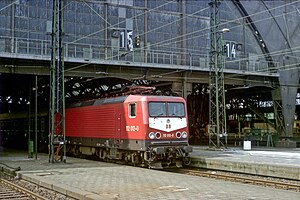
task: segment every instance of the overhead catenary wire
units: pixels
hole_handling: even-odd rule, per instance
[[[279,6],[269,9],[269,11],[279,8],[297,3],[299,1],[295,1],[284,5]],[[148,33],[164,27],[170,24],[177,22],[182,19],[177,19],[179,20],[176,20],[160,27],[157,27],[156,29],[148,31]],[[79,0],[85,3],[90,9],[97,14],[97,12],[86,2],[92,2],[96,3],[95,1],[93,1]],[[152,11],[168,4],[173,2],[175,1],[171,1],[149,10],[146,12],[150,12]],[[205,10],[209,8],[205,8],[201,10],[191,14],[187,14],[186,17],[189,16],[195,15],[197,13]],[[254,14],[253,14],[249,16],[252,16],[266,12],[269,12],[264,10],[265,11],[258,12]],[[160,43],[152,44],[151,46],[157,45],[163,43],[165,43],[165,41],[163,41]],[[237,18],[231,21],[232,22],[233,21],[239,20],[245,18],[243,17],[241,18]],[[101,15],[97,15],[100,17],[104,20],[105,20]],[[231,22],[229,20],[223,24],[229,23]],[[200,31],[196,31],[191,34],[194,34]],[[199,30],[202,31],[207,30],[207,28],[205,29]],[[133,18],[136,18],[138,16],[133,16]],[[178,48],[176,49],[181,49],[185,50],[182,48]],[[103,31],[105,29],[103,29],[99,31]],[[183,35],[178,36],[181,37],[185,35]],[[65,8],[67,5],[63,7]],[[105,22],[109,24],[107,21]],[[123,22],[120,22],[117,24],[121,23]],[[143,15],[144,13],[140,14]],[[177,39],[178,37],[174,38]],[[113,25],[114,26],[118,24]],[[79,37],[78,41],[80,39]],[[266,20],[265,18],[264,20]],[[172,40],[171,38],[170,40]],[[177,41],[179,41],[178,39]]]
[[[161,45],[159,46],[169,45],[172,41],[173,39],[174,41],[174,38],[170,38],[172,39],[169,39],[169,43],[167,43],[164,41],[163,41],[159,43],[153,44],[154,45]],[[269,18],[265,18],[261,20],[255,21],[258,22],[259,22],[270,19],[271,17]],[[258,54],[255,56],[259,57],[263,57],[265,55],[263,54]],[[180,40],[176,40],[180,42],[181,41],[188,40],[192,38],[188,38],[186,39]],[[200,35],[196,37],[192,37],[195,38],[205,36],[206,34],[202,35]],[[179,50],[188,50],[190,49],[176,48]],[[241,26],[243,25],[238,25],[230,28],[236,28],[240,26]],[[200,31],[196,31],[189,34],[194,34]],[[284,14],[280,14],[280,15],[274,17],[279,17],[283,15]],[[115,55],[115,56],[108,58],[109,59],[110,59],[114,57],[119,55]],[[177,36],[179,37],[175,38],[176,39],[181,37],[183,36]],[[157,27],[159,28],[155,28],[158,29],[162,27]],[[238,61],[240,60],[234,60],[236,61],[234,62]],[[198,52],[196,51],[194,50],[194,52]],[[207,54],[203,54],[204,56]],[[84,64],[82,67],[85,66]],[[77,68],[76,66],[75,70]],[[164,51],[167,52],[169,51]],[[174,23],[173,21],[172,23]],[[166,26],[165,24],[164,26]],[[203,31],[202,29],[201,31]],[[239,59],[241,60],[243,59]],[[272,56],[272,53],[271,54]]]
[[[162,45],[163,42],[166,46],[167,45],[170,44],[165,42],[167,41],[162,41],[162,42],[156,43],[151,45],[151,46],[158,45]],[[182,34],[181,36],[179,36],[175,38],[169,39],[168,41],[173,42],[171,41],[178,38],[182,38]],[[256,55],[256,57],[258,56],[262,57],[265,55],[263,54],[258,54],[260,55]],[[267,19],[271,19],[272,17],[266,19],[265,17],[264,19],[258,21],[268,20]],[[193,34],[197,32],[198,32],[200,31],[196,31],[192,33],[190,33],[187,35]],[[230,22],[233,22],[240,19],[235,19]],[[277,7],[273,8],[271,9],[274,9],[279,8]],[[282,14],[277,16],[276,17],[282,16]],[[224,23],[223,24],[229,23],[228,21]],[[174,23],[175,23],[175,21],[174,21],[169,24]],[[239,61],[237,60],[233,61],[235,62]],[[241,26],[243,25],[239,25],[237,26]],[[158,29],[161,27],[156,28]],[[110,57],[112,58],[115,56]],[[204,29],[200,30],[203,31],[203,30]],[[176,41],[179,42],[179,40]],[[287,67],[287,66],[288,65],[284,66]],[[278,6],[281,7],[283,6]],[[289,12],[292,13],[294,12]],[[258,14],[260,13],[255,13]],[[181,19],[177,20],[178,21]],[[294,1],[293,3],[295,3]],[[243,16],[242,18],[244,18]],[[189,37],[188,39],[190,39]],[[278,53],[277,55],[279,55]],[[116,56],[118,56],[117,54]],[[271,54],[272,56],[272,53]]]
[[[207,29],[198,30],[191,33],[190,33],[183,35],[178,36],[174,38],[172,38],[166,41],[162,41],[158,43],[151,44],[151,46],[159,45],[163,43],[165,43],[169,41],[176,40],[176,39],[191,35],[196,33],[208,30],[210,28],[205,28]],[[294,4],[298,2],[299,2],[299,0],[283,5],[282,5],[269,9],[269,11],[277,9],[281,8],[285,6]],[[229,23],[234,22],[238,20],[244,19],[246,17],[240,17],[242,18],[237,18],[233,20],[225,22],[226,23],[221,23],[220,26],[225,25]],[[265,10],[253,14],[248,16],[253,16],[258,15],[266,12],[269,12]],[[176,20],[162,26],[164,27],[171,24],[175,23],[181,20],[181,18],[177,20]],[[112,58],[120,56],[119,54],[108,58],[108,59],[112,59]],[[149,33],[153,31],[153,29],[149,31],[143,34]],[[162,28],[163,27],[157,27],[155,30]],[[155,9],[150,9],[152,10],[148,10],[147,13],[153,10]],[[104,29],[97,31],[98,32],[104,31]],[[209,9],[208,8],[208,7],[204,9],[203,10]],[[114,25],[114,26],[117,25],[122,22],[118,22],[120,23]],[[194,12],[196,13],[200,12],[198,11]],[[82,38],[80,38],[76,40],[80,40]],[[178,39],[177,42],[180,42]],[[143,15],[144,13],[140,14]],[[146,47],[149,48],[150,46]],[[85,38],[85,37],[86,36],[82,37]],[[160,7],[155,7],[158,8]],[[265,20],[267,19],[262,19]],[[165,5],[164,3],[163,5]],[[136,17],[135,15],[134,17]],[[186,15],[185,17],[187,17]],[[142,48],[141,50],[143,50]]]
[[[257,58],[257,56],[260,57],[264,57],[264,54],[259,54],[261,55],[256,55]],[[262,72],[265,71],[267,70],[265,70],[258,70]],[[234,60],[236,61],[232,61],[235,62],[240,61],[238,60]],[[284,67],[288,67],[288,65],[284,65],[286,66],[282,66]],[[273,53],[271,53],[271,55],[276,55]],[[279,16],[275,16],[278,17],[283,15],[277,15]],[[277,53],[275,53],[278,55],[281,55]],[[272,69],[275,70],[276,70],[276,68]],[[234,19],[234,21],[236,20],[238,19]],[[265,18],[264,20],[266,20]],[[241,58],[240,60],[242,60]],[[271,18],[271,17],[270,16],[270,18]],[[228,23],[228,22],[227,21],[227,23]],[[181,36],[180,35],[180,37],[181,37]],[[230,62],[230,61],[229,60],[229,62]],[[278,68],[279,68],[279,67],[278,66]]]
[[[179,37],[168,39],[170,40],[166,40],[170,43],[165,43],[167,42],[163,41],[152,45],[161,45],[159,46],[169,45],[172,41],[173,40],[177,39],[183,37],[181,36],[177,36]],[[271,16],[270,18],[266,18],[256,21],[257,22],[261,22],[269,19],[272,18]],[[197,37],[193,37],[193,39],[198,37],[202,37],[208,34],[206,32],[205,34],[196,36]],[[185,38],[187,39],[177,40],[176,40],[177,42],[180,41],[179,42],[187,40],[189,40],[192,38]],[[242,25],[237,25],[230,28],[237,28],[241,26],[244,26]],[[188,34],[186,35],[191,35],[197,33],[195,32],[199,32],[200,31],[196,31]],[[264,57],[264,54],[257,54],[256,56]],[[188,50],[190,49],[176,48],[178,49]],[[284,14],[281,14],[279,15],[275,17],[279,17],[283,15]],[[205,29],[208,30],[208,28]],[[239,60],[234,60],[237,61]],[[282,51],[281,49],[280,51]],[[272,54],[271,52],[270,54]],[[206,53],[205,55],[207,55]]]
[[[15,4],[17,4],[18,1],[16,0],[6,6],[2,7],[0,10],[0,12],[11,6]]]
[[[270,53],[270,55],[281,55],[287,53],[285,52],[282,53],[282,50],[279,51],[274,53],[275,52]],[[228,61],[229,63],[232,62],[236,62],[241,61],[249,58],[240,58],[242,59],[237,59],[233,61]],[[266,55],[262,54],[258,54],[256,55],[255,56],[255,57],[260,58],[264,57]],[[267,70],[260,70],[258,71],[262,72],[266,71],[267,73]],[[277,68],[273,68],[272,70],[276,70],[278,68],[279,70],[279,68],[278,66]],[[286,66],[280,67],[280,68],[287,67],[288,67],[288,65],[284,65]],[[293,49],[297,49],[298,47],[299,46],[292,48]],[[248,57],[251,58],[251,57],[252,56]]]
[[[181,35],[178,37],[173,38],[169,39],[170,41],[168,42],[172,42],[171,40],[181,41],[191,39],[189,38],[181,40],[175,40],[178,39],[180,37],[181,38],[184,36],[189,36],[190,34],[194,34],[199,32],[207,30],[208,28],[204,29],[202,29],[185,35]],[[269,9],[270,10],[278,9],[284,6],[291,5],[296,3],[300,1],[295,1],[284,5],[282,5]],[[239,18],[237,18],[233,20],[222,23],[224,25],[225,25],[231,22],[239,20],[245,18],[243,17]],[[146,11],[146,12],[150,12],[164,5],[174,2],[175,1],[170,1],[172,2],[168,2],[165,4],[161,5],[160,6]],[[166,41],[162,41],[159,43],[155,43],[150,46],[159,45],[164,45],[161,43],[165,43],[165,45],[167,45]],[[250,15],[251,16],[257,15],[258,14],[268,12],[264,10],[265,11],[258,12],[254,14]],[[155,30],[157,30],[164,27],[168,25],[169,24],[165,24],[163,26],[155,28]],[[173,21],[169,23],[170,24],[175,23],[182,19],[181,17],[180,19]],[[241,59],[238,59],[233,62],[236,62],[241,61],[245,58]],[[262,57],[265,55],[261,54],[259,54],[255,56]],[[194,13],[192,14],[188,14],[184,17],[187,17],[193,15]],[[254,21],[256,22],[266,20],[268,19],[261,19],[261,20]],[[150,30],[146,33],[150,33],[152,31],[154,31],[154,29]],[[81,65],[81,67],[88,65],[89,63]],[[180,50],[184,50],[186,49],[180,48],[176,48]],[[274,17],[277,17],[282,16],[282,14],[280,15]],[[209,8],[205,8],[201,10],[205,10]],[[275,55],[274,53],[271,53],[271,55]],[[135,18],[138,16],[132,16]],[[280,53],[276,54],[276,55],[280,55]],[[196,11],[196,13],[199,12],[201,11]],[[277,69],[284,68],[282,67],[281,67]],[[207,35],[205,34],[201,36],[203,36]],[[294,11],[292,12],[289,13],[294,13]],[[297,10],[295,11],[297,12],[299,11]],[[144,13],[140,14],[143,15]],[[285,67],[288,66],[287,64]],[[84,1],[85,3],[87,2],[85,1]],[[201,37],[200,36],[196,36],[199,37]],[[74,68],[77,69],[77,67]],[[241,26],[243,25],[238,25]],[[195,38],[197,37],[192,37]],[[84,0],[80,0],[82,1]],[[89,0],[88,2],[90,2]],[[64,7],[66,7],[65,5]],[[93,12],[95,12],[94,10]],[[113,26],[115,26],[114,24]]]
[[[105,29],[100,29],[102,30],[97,31],[82,37],[74,40],[70,42],[66,43],[68,44],[71,44],[83,39],[84,39],[91,36],[101,32],[105,31]],[[172,2],[176,2],[173,0],[171,1],[166,3],[152,9],[147,10],[146,12],[150,12],[154,10],[164,6]],[[120,22],[115,24],[111,25],[108,27],[106,28],[111,29],[116,28],[115,26],[120,24],[126,22],[126,20],[124,20]],[[144,15],[144,13],[143,13],[139,15],[136,15],[135,17]],[[133,19],[133,17],[129,18],[127,19]],[[80,1],[84,1],[86,0],[82,0]]]
[[[203,29],[189,33],[185,35],[181,35],[177,37],[169,39],[170,40],[164,41],[160,41],[162,42],[152,44],[151,46],[160,45],[169,45],[174,40],[176,40],[178,42],[191,39],[196,38],[196,37],[178,40],[178,38],[180,38],[188,36],[192,34],[196,34],[196,33],[208,30],[208,28],[204,29]],[[180,19],[176,20],[164,25],[148,31],[145,33],[143,34],[149,33],[153,31],[157,30],[169,25],[177,22],[181,20],[183,18],[178,18]],[[269,9],[270,10],[274,10],[280,8],[284,6],[291,5],[296,3],[300,1],[295,1],[284,5],[279,6]],[[150,12],[155,10],[170,3],[172,3],[175,1],[171,1],[166,3],[152,9],[146,11],[146,12]],[[222,23],[221,25],[225,25],[232,22],[242,19],[246,17],[240,17],[242,18],[237,18],[233,20]],[[202,11],[204,11],[209,8],[208,7],[201,10],[195,12],[191,14],[188,14],[184,17],[192,16]],[[94,10],[93,10],[91,6],[84,0],[79,0],[82,1],[90,8],[91,8],[93,12],[98,13]],[[257,15],[268,11],[263,10],[265,11],[258,12],[254,14],[250,15],[251,16]],[[190,50],[188,49],[180,48],[176,48],[176,49],[181,50]],[[107,59],[111,59],[116,56],[120,56],[119,54],[117,55],[115,55]],[[198,36],[197,37],[205,36],[206,34]],[[138,17],[136,15],[132,17],[134,18]],[[116,26],[117,24],[112,25],[112,26]],[[143,13],[139,15],[143,15],[145,13]],[[103,31],[105,29],[103,29],[99,31]],[[76,39],[78,40],[82,39],[80,38]],[[101,15],[97,15],[100,17],[101,17]],[[101,18],[104,20],[105,20],[103,17]],[[266,19],[261,19],[264,20],[268,20]],[[123,22],[119,22],[118,24],[120,23],[122,23]],[[169,43],[166,42],[170,41],[169,42]],[[142,47],[141,50],[143,50]],[[196,51],[194,50],[193,50],[194,52]],[[65,7],[68,5],[64,6]],[[259,21],[254,21],[257,22]],[[243,25],[238,25],[241,26]],[[239,26],[234,26],[237,27]],[[71,43],[66,43],[69,44]]]
[[[188,33],[184,35],[177,36],[177,37],[162,41],[151,45],[151,46],[158,45],[167,45],[171,44],[166,42],[173,42],[171,41],[176,40],[178,42],[185,40],[189,40],[190,38],[185,39],[181,40],[177,40],[175,39],[181,38],[187,36],[193,35],[193,34],[208,30],[211,28],[210,27],[203,29]],[[221,23],[220,24],[219,26],[223,26],[229,23],[231,23],[241,19],[243,19],[246,17],[243,17],[239,18],[232,20]],[[270,18],[265,18],[260,20],[254,21],[257,22],[261,22],[270,19],[272,19],[272,17],[268,17]],[[244,25],[238,25],[236,26],[230,28],[236,28]],[[204,34],[196,37],[199,37],[207,35],[207,33]],[[253,14],[252,16],[262,13],[260,12]],[[278,17],[284,15],[282,14],[279,15],[275,17]],[[295,11],[291,12],[289,13],[292,13],[297,12]],[[300,0],[296,1],[299,2],[299,1]],[[277,8],[272,8],[275,9]],[[294,1],[293,3],[295,3]],[[281,5],[280,7],[282,7]],[[251,16],[250,14],[249,16]],[[174,23],[173,21],[172,23]]]

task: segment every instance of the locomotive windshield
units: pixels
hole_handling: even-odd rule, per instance
[[[149,105],[149,115],[153,117],[163,116],[167,116],[166,111],[166,103],[164,102],[150,102]]]
[[[175,103],[171,102],[173,103],[167,103],[168,107],[168,116],[183,117],[185,116],[184,108],[184,104],[182,103]]]
[[[150,102],[149,105],[149,115],[152,117],[157,117],[161,116],[166,117],[166,116],[171,117],[184,117],[185,115],[185,113],[184,104],[180,102]]]

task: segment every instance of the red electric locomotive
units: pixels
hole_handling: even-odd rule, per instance
[[[136,165],[148,166],[154,168],[168,167],[173,165],[178,167],[182,166],[182,162],[189,161],[188,155],[192,150],[188,143],[188,137],[187,116],[185,100],[181,97],[165,96],[152,96],[130,95],[112,98],[102,99],[74,104],[66,109],[66,134],[68,151],[74,154],[79,154],[96,155],[103,159],[121,159]]]

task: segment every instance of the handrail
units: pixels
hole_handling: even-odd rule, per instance
[[[97,45],[78,43],[71,43],[73,44],[64,43],[65,61],[74,59],[79,61],[88,62],[95,62],[99,63],[99,60],[116,61],[126,61],[134,63],[143,63],[178,66],[190,66],[205,69],[209,69],[209,60],[208,55],[199,53],[187,53],[183,56],[182,52],[173,52],[158,50],[148,50],[146,55],[138,49],[131,51],[120,50],[118,47],[106,47]],[[17,57],[31,59],[35,59],[50,60],[51,50],[51,40],[43,40],[23,38],[4,36],[0,36],[0,55],[3,57],[10,57],[14,58]],[[255,63],[255,66],[249,65],[248,69],[242,71],[265,71],[268,64],[266,61],[260,61]],[[233,61],[225,63],[225,69],[241,70],[241,64],[240,60],[233,60]],[[274,65],[277,64],[273,62]]]

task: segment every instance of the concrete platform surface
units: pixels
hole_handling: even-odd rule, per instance
[[[192,161],[191,166],[213,169],[220,170],[225,170],[252,174],[270,176],[291,179],[300,180],[300,149],[298,148],[291,149],[283,148],[280,149],[276,148],[269,148],[257,147],[250,150],[244,150],[241,148],[229,148],[221,150],[215,149],[210,149],[207,147],[193,146],[194,152],[191,153]]]
[[[244,184],[228,182],[225,181],[187,175],[177,174],[155,170],[115,164],[67,157],[67,163],[48,163],[48,156],[44,154],[38,154],[37,159],[33,158],[27,158],[26,152],[5,152],[0,150],[0,169],[4,170],[12,170],[20,168],[17,172],[17,176],[37,184],[43,187],[50,188],[56,191],[78,199],[90,200],[101,199],[121,199],[128,200],[137,199],[156,200],[185,199],[189,200],[198,199],[202,200],[211,199],[230,200],[250,199],[277,200],[286,199],[293,200],[300,199],[300,193],[296,192]],[[218,157],[225,159],[226,155],[217,151],[206,151],[205,156],[211,155],[210,159]],[[203,153],[197,153],[197,147],[193,155],[197,157]],[[229,153],[230,156],[235,153]],[[202,152],[202,148],[198,149]],[[221,154],[222,156],[216,154]]]

